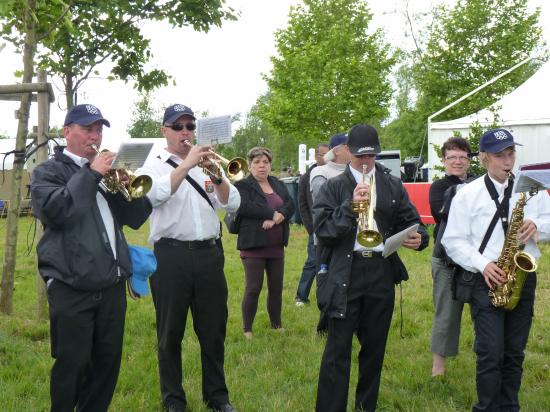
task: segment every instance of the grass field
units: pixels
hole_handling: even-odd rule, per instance
[[[295,307],[293,300],[305,255],[307,235],[302,226],[293,226],[286,256],[282,333],[270,330],[265,305],[265,289],[260,298],[260,304],[254,327],[255,337],[250,342],[243,339],[240,306],[244,286],[242,266],[235,247],[236,235],[225,234],[224,241],[226,256],[226,275],[229,286],[229,317],[226,344],[226,375],[232,404],[241,412],[272,411],[312,411],[314,407],[319,365],[325,341],[315,333],[318,312],[315,303],[302,308]],[[431,248],[419,253],[405,250],[401,253],[412,279],[403,284],[403,338],[400,337],[400,320],[399,292],[387,349],[378,406],[380,411],[468,411],[475,400],[475,358],[471,349],[473,340],[469,311],[464,313],[459,357],[449,361],[447,377],[440,380],[431,380],[431,354],[429,350],[432,316],[430,260]],[[49,326],[47,321],[36,321],[34,316],[36,259],[34,249],[28,253],[33,221],[29,218],[22,218],[20,224],[17,269],[15,277],[14,316],[0,316],[0,412],[49,411],[49,371],[52,364],[49,349]],[[161,411],[157,366],[154,312],[151,298],[143,298],[138,301],[129,301],[121,372],[111,408],[112,411]],[[550,411],[550,280],[550,246],[545,244],[540,262],[534,321],[527,349],[521,395],[522,411]],[[184,384],[192,412],[207,411],[201,400],[201,372],[199,346],[189,321],[184,345]],[[147,225],[138,232],[127,231],[129,243],[146,245]],[[355,343],[349,404],[353,405],[357,371],[356,357],[358,348]],[[0,235],[3,243],[6,222],[3,218],[0,222]]]

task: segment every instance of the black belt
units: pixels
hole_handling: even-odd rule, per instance
[[[383,252],[368,250],[364,250],[362,251],[354,251],[354,257],[361,258],[376,258],[381,257],[383,256]]]
[[[204,240],[186,241],[182,241],[177,239],[169,238],[161,238],[156,242],[161,245],[165,245],[177,247],[182,247],[188,249],[202,249],[214,247],[217,245],[217,239],[213,238]]]

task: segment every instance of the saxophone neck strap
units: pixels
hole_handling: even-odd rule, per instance
[[[508,229],[508,225],[509,203],[513,188],[514,184],[513,176],[509,177],[508,184],[504,192],[504,196],[502,202],[498,202],[499,195],[493,183],[488,174],[486,174],[484,178],[484,182],[489,193],[496,206],[496,213],[495,215],[499,220],[500,218],[503,229],[505,236]]]

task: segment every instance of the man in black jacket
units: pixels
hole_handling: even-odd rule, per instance
[[[296,306],[300,307],[309,302],[309,295],[316,272],[315,251],[313,231],[313,220],[311,212],[312,201],[312,197],[310,189],[310,171],[317,166],[321,166],[325,164],[323,156],[330,150],[328,144],[318,144],[315,149],[315,158],[316,162],[300,177],[298,189],[298,196],[299,210],[302,221],[308,233],[307,257],[303,267],[295,298]]]
[[[84,104],[75,106],[66,115],[63,132],[68,147],[57,150],[53,158],[39,165],[33,172],[31,186],[33,212],[44,225],[44,233],[37,247],[38,269],[46,284],[50,313],[51,354],[55,360],[51,373],[50,390],[52,411],[69,411],[96,412],[107,411],[115,389],[121,360],[126,305],[125,280],[131,276],[132,269],[128,248],[122,229],[123,224],[137,229],[147,220],[152,208],[147,197],[127,202],[121,194],[105,193],[98,185],[109,169],[116,154],[109,152],[98,154],[92,145],[101,146],[103,125],[111,126],[94,105]]]
[[[355,411],[374,411],[376,407],[385,348],[393,311],[395,296],[394,284],[408,279],[408,273],[396,252],[386,258],[382,257],[383,242],[370,248],[365,248],[356,241],[358,232],[357,215],[352,208],[352,203],[369,201],[375,205],[373,229],[380,233],[383,240],[421,221],[418,213],[410,201],[401,181],[390,174],[389,170],[375,163],[375,155],[381,151],[377,132],[373,127],[365,124],[353,126],[348,135],[348,147],[353,158],[344,173],[328,180],[321,188],[313,204],[314,228],[320,247],[327,249],[327,262],[328,272],[317,279],[318,286],[317,295],[319,306],[329,315],[329,330],[320,370],[316,408],[317,412],[341,411],[346,410],[350,371],[352,337],[355,332],[361,345],[359,356],[359,378],[356,392]],[[420,250],[426,247],[429,239],[425,228],[421,225],[417,231],[411,234],[403,241],[402,246],[412,249]],[[370,200],[368,180],[374,174],[376,191]]]

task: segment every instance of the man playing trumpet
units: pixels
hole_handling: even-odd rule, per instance
[[[220,222],[216,210],[236,211],[241,203],[239,193],[225,176],[208,176],[198,165],[211,155],[211,146],[193,146],[195,119],[193,111],[185,105],[175,104],[165,110],[161,131],[166,139],[167,146],[160,155],[145,164],[137,173],[152,176],[153,184],[148,196],[153,204],[149,241],[153,244],[158,266],[150,281],[156,313],[161,396],[165,409],[172,411],[182,411],[186,410],[187,400],[182,385],[181,343],[183,339],[189,308],[193,317],[193,323],[201,348],[202,372],[202,397],[207,406],[216,411],[230,412],[234,410],[230,403],[224,375],[224,343],[226,332],[228,291],[224,271],[224,257],[221,242]]]
[[[317,295],[319,307],[329,316],[327,341],[321,364],[318,384],[316,412],[337,412],[346,410],[350,372],[352,339],[355,332],[361,345],[359,356],[359,378],[356,392],[355,411],[374,411],[376,407],[386,343],[394,306],[395,294],[394,285],[409,278],[407,272],[396,252],[386,258],[382,256],[383,240],[421,221],[415,208],[410,202],[401,181],[390,174],[388,169],[375,162],[375,156],[381,150],[377,132],[371,125],[358,124],[349,131],[347,143],[351,157],[351,162],[343,173],[330,179],[321,186],[318,196],[314,199],[313,210],[315,233],[327,259],[318,263],[328,265],[328,273],[318,274],[317,282],[318,286]],[[417,232],[404,239],[403,246],[420,251],[428,245],[428,234],[421,225]],[[372,226],[363,227],[357,223],[359,210],[365,212],[365,203],[373,214]],[[372,190],[368,183],[372,175],[377,190]]]
[[[98,155],[95,147],[101,147],[103,126],[110,126],[109,121],[104,118],[98,108],[87,103],[73,107],[66,115],[63,131],[68,147],[57,149],[54,157],[36,167],[32,175],[31,188],[33,212],[44,226],[44,233],[37,247],[38,269],[47,286],[50,320],[51,353],[55,361],[51,371],[50,391],[51,399],[51,411],[70,411],[74,410],[94,412],[107,411],[116,385],[121,359],[126,306],[125,280],[133,273],[128,248],[122,229],[123,224],[138,229],[146,220],[151,212],[151,203],[146,197],[127,202],[121,194],[106,193],[100,189],[99,183],[110,170],[116,153],[104,152]]]

